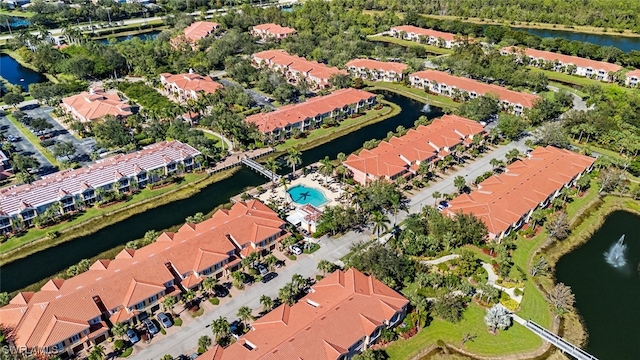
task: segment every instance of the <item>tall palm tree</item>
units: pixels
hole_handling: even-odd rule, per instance
[[[286,157],[286,161],[288,166],[292,167],[292,173],[295,177],[296,167],[296,166],[302,163],[302,159],[301,157],[302,153],[296,149],[292,148],[290,148],[287,153]]]
[[[326,178],[327,183],[328,181],[328,177],[333,174],[334,167],[330,160],[328,156],[324,156],[326,157],[321,160],[320,159],[320,164],[319,170]]]
[[[211,338],[205,335],[203,336],[201,336],[198,340],[198,347],[201,349],[206,351],[211,344],[212,344]]]
[[[273,175],[271,181],[272,179],[272,184],[275,185],[275,178],[276,172],[280,167],[278,163],[273,158],[269,158],[265,163],[265,165],[264,165],[267,170],[271,171]]]
[[[255,319],[255,318],[252,314],[252,309],[247,306],[243,306],[238,309],[237,314],[238,318],[242,321],[245,328],[248,326],[248,322]]]
[[[536,226],[543,223],[546,217],[546,213],[544,209],[540,208],[534,210],[531,215],[530,218],[533,222],[533,227],[532,227],[535,231]]]
[[[266,295],[262,295],[260,298],[260,303],[263,307],[263,311],[266,312],[267,312],[273,309],[274,303],[273,299],[270,297]]]
[[[387,216],[381,212],[376,210],[377,211],[373,211],[371,220],[372,218],[373,226],[374,224],[373,230],[376,235],[377,240],[379,240],[379,237],[381,230],[385,230],[384,231],[388,230],[388,225],[386,225],[390,222]]]
[[[439,191],[435,191],[432,194],[433,199],[434,197],[434,205],[438,203],[438,201],[442,196],[442,195]]]
[[[230,325],[226,317],[219,316],[219,318],[214,320],[211,325],[212,332],[214,335],[217,343],[219,343],[221,339],[228,337],[230,333]]]
[[[202,284],[202,288],[210,295],[211,295],[215,287],[218,283],[218,279],[217,279],[213,277],[207,277],[203,280]]]
[[[347,156],[345,153],[341,152],[337,154],[337,160],[341,163],[342,163],[346,160]]]
[[[114,326],[111,329],[112,334],[116,337],[121,339],[122,338],[123,338],[127,331],[129,327],[129,325],[125,323],[119,322],[112,325]]]
[[[173,307],[177,302],[177,301],[176,297],[172,296],[166,296],[162,302],[162,305],[165,310],[166,311],[170,311],[173,315]]]
[[[292,283],[287,283],[283,288],[279,289],[278,296],[279,299],[284,303],[290,306],[294,304],[295,302],[295,295],[294,290],[291,284]]]

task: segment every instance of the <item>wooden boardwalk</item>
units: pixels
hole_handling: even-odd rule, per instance
[[[273,148],[263,148],[261,149],[249,150],[242,152],[235,153],[226,157],[225,159],[219,162],[212,168],[208,170],[209,175],[238,166],[242,164],[243,159],[256,159],[271,153],[276,150]]]

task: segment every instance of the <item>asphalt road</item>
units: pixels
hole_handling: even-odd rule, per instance
[[[277,108],[268,101],[266,101],[264,96],[252,90],[248,89],[244,89],[245,93],[246,93],[253,98],[252,99],[260,106],[274,109]],[[235,85],[240,86],[239,84],[233,81],[226,79],[218,79],[217,81],[219,82],[225,86],[231,86]]]
[[[58,170],[36,149],[36,148],[30,141],[23,137],[22,133],[16,128],[6,116],[0,116],[0,128],[5,137],[12,135],[18,139],[18,141],[12,143],[17,153],[24,155],[33,155],[41,165],[38,172],[38,175],[44,175],[52,173]]]

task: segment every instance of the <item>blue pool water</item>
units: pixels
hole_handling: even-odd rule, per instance
[[[318,189],[302,185],[298,185],[288,189],[287,192],[290,196],[293,202],[300,205],[310,204],[316,207],[320,207],[327,203],[328,199],[324,195],[322,191]]]

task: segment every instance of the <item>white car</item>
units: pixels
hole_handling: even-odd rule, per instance
[[[297,255],[301,255],[303,251],[302,250],[298,245],[294,244],[289,247],[289,249],[293,254]]]

